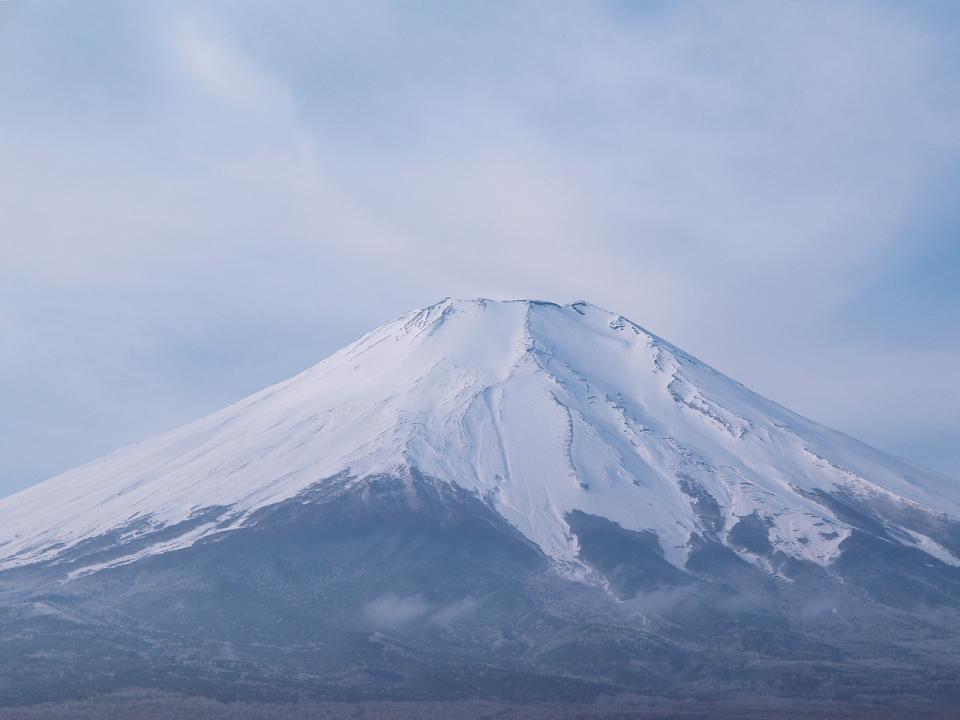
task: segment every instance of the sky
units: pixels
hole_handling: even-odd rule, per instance
[[[960,478],[960,7],[950,2],[559,2],[98,2],[0,2],[0,495],[9,494],[109,451],[196,418],[304,369],[382,322],[447,296],[587,300],[629,317],[759,392],[805,415],[923,466]]]

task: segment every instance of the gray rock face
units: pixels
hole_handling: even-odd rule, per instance
[[[778,573],[765,572],[714,540],[700,539],[683,571],[665,561],[656,535],[627,530],[606,519],[581,513],[569,518],[590,577],[570,578],[526,538],[472,494],[433,478],[379,476],[357,484],[346,477],[257,512],[240,528],[175,551],[72,578],[71,572],[106,551],[94,542],[63,560],[0,573],[0,703],[7,705],[64,699],[136,687],[244,701],[357,699],[432,700],[483,697],[517,700],[590,701],[602,695],[631,694],[718,697],[757,693],[827,699],[866,695],[917,696],[960,702],[960,574],[957,569],[864,528],[850,536],[839,559],[829,567],[779,557],[762,543],[763,523],[747,517],[735,540],[768,554]]]

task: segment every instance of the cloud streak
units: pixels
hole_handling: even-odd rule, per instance
[[[438,604],[429,602],[420,595],[408,595],[385,594],[365,604],[361,613],[363,625],[376,631],[395,631],[417,626],[428,625],[447,627],[452,624],[472,618],[481,606],[474,598],[468,596],[456,601]]]

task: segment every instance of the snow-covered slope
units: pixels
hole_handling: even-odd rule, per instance
[[[417,472],[474,492],[560,564],[575,568],[578,548],[565,516],[574,509],[607,518],[628,529],[656,531],[667,560],[682,567],[695,535],[727,543],[730,531],[745,517],[763,521],[773,548],[793,557],[829,565],[852,528],[825,498],[843,496],[878,508],[898,542],[916,546],[953,565],[959,562],[928,528],[960,518],[960,483],[915,467],[805,419],[761,397],[619,315],[582,302],[563,306],[538,301],[445,300],[387,323],[308,370],[199,421],[119,451],[0,501],[0,569],[56,558],[82,541],[115,532],[117,544],[192,518],[196,520],[111,560],[114,564],[188,545],[202,537],[241,526],[256,509],[288,499],[323,482],[361,482],[374,475],[405,477]],[[741,555],[762,566],[764,559],[739,546]]]

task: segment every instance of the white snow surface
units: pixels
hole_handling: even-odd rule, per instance
[[[125,448],[0,501],[0,569],[53,559],[83,540],[118,531],[127,540],[186,520],[213,506],[224,508],[218,516],[112,562],[122,562],[187,546],[202,537],[238,526],[255,510],[291,498],[313,485],[346,477],[357,484],[374,475],[420,473],[474,492],[559,564],[575,567],[578,546],[563,516],[574,509],[605,517],[628,529],[656,531],[667,559],[682,567],[692,535],[710,532],[682,485],[695,483],[716,499],[727,531],[742,517],[756,513],[769,524],[772,544],[789,555],[827,565],[851,528],[810,496],[816,489],[873,497],[953,518],[960,518],[960,482],[913,466],[810,421],[758,395],[621,316],[583,302],[562,306],[543,301],[445,300],[385,324],[306,371],[191,424]],[[908,533],[917,546],[944,561],[958,562],[949,552],[924,536]]]

